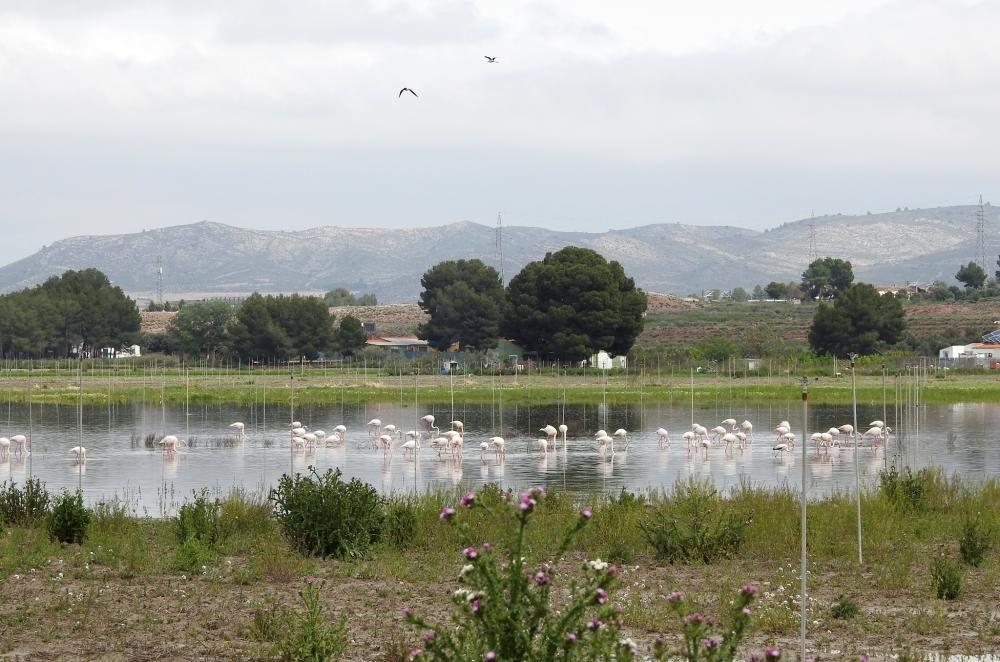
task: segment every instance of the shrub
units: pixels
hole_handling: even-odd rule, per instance
[[[734,504],[721,498],[711,483],[692,480],[685,484],[677,484],[668,500],[655,509],[640,525],[648,543],[653,547],[656,558],[671,563],[679,562],[685,563],[698,562],[711,563],[735,554],[742,545],[747,529],[752,520],[752,512],[737,512]]]
[[[252,638],[272,644],[270,653],[282,660],[292,662],[322,662],[339,658],[346,649],[346,630],[343,621],[333,624],[326,623],[320,599],[320,590],[314,585],[308,582],[300,592],[304,606],[304,610],[274,609],[257,609],[249,626]]]
[[[304,477],[299,474],[282,476],[270,495],[276,517],[284,534],[295,547],[304,553],[337,558],[361,558],[369,547],[380,539],[384,524],[383,504],[374,487],[355,478],[346,483],[341,480],[341,469],[329,470],[321,476],[310,466],[311,476]]]
[[[47,516],[52,499],[38,478],[26,480],[22,488],[18,488],[16,483],[4,481],[0,486],[0,520],[7,524],[17,526],[25,526],[34,524]]]
[[[991,547],[992,533],[990,529],[982,526],[978,518],[968,516],[964,519],[962,532],[959,542],[960,558],[964,564],[974,567],[980,566],[986,554]]]
[[[200,493],[195,492],[193,502],[185,502],[180,508],[174,520],[174,528],[177,542],[182,545],[192,539],[197,541],[206,547],[211,548],[219,541],[220,535],[219,521],[220,517],[220,501],[208,499],[208,490],[203,488]]]
[[[455,508],[447,507],[442,510],[441,518],[455,525],[468,545],[462,552],[464,563],[458,579],[463,586],[453,593],[455,627],[431,624],[407,608],[403,614],[412,626],[421,630],[421,648],[411,651],[410,659],[450,660],[529,660],[541,662],[571,659],[632,660],[635,646],[630,640],[620,640],[621,610],[610,602],[609,592],[617,573],[616,568],[601,560],[589,561],[583,564],[584,579],[556,592],[558,607],[551,601],[553,587],[559,577],[551,563],[542,563],[535,567],[527,567],[523,554],[526,529],[533,512],[544,495],[544,490],[536,488],[494,509],[469,492],[460,501],[467,508],[485,509],[499,521],[510,521],[513,539],[504,553],[487,543],[472,546],[470,526],[457,520]],[[575,522],[565,533],[553,559],[561,558],[579,531],[586,525],[592,514],[589,508],[583,508]],[[487,503],[493,495],[487,491]]]
[[[196,572],[209,565],[215,563],[216,555],[210,546],[195,537],[188,537],[175,550],[173,558],[170,565],[172,569],[182,572]]]
[[[880,472],[880,491],[889,501],[902,510],[918,512],[926,510],[928,497],[934,483],[934,474],[932,470],[927,468],[921,469],[915,473],[907,466],[902,473],[894,466],[887,470]]]
[[[932,582],[938,599],[952,600],[956,599],[960,596],[961,590],[961,576],[957,565],[943,556],[938,556],[933,559],[931,566],[931,574]]]
[[[416,510],[412,504],[406,501],[393,501],[388,504],[386,509],[385,532],[387,540],[397,549],[403,549],[409,546],[416,536],[417,524]]]
[[[62,543],[81,543],[85,537],[91,518],[90,512],[83,504],[82,492],[77,491],[74,495],[65,491],[56,498],[52,508],[47,517],[47,528],[51,537]]]
[[[843,620],[853,618],[860,613],[860,609],[857,603],[851,599],[841,595],[831,607],[831,614],[833,618]]]

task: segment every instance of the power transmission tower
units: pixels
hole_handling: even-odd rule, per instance
[[[162,259],[159,255],[157,258],[157,304],[162,307],[163,303],[163,276]]]
[[[496,264],[496,268],[500,278],[501,285],[505,286],[504,270],[503,263],[502,229],[502,218],[499,211],[495,231],[495,253],[494,257]]]
[[[809,227],[809,241],[808,258],[810,264],[819,258],[816,243],[816,228],[814,211],[811,215]]]
[[[976,252],[976,259],[985,272],[988,269],[986,261],[985,230],[985,220],[982,196],[980,193],[976,216],[977,225]]]

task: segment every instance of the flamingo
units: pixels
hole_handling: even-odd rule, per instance
[[[721,425],[726,426],[732,431],[736,432],[737,423],[735,419],[731,418],[727,418],[721,422]]]
[[[688,431],[682,434],[683,437],[687,443],[689,450],[694,443],[695,437],[695,433],[692,431]]]
[[[14,456],[19,458],[24,454],[26,454],[26,448],[27,440],[24,435],[15,435],[9,438],[10,440]]]
[[[547,454],[548,450],[548,446],[549,440],[546,438],[541,438],[536,441],[539,449],[543,454]]]
[[[4,437],[0,437],[0,459],[6,459],[9,453],[9,448],[11,443],[9,438]]]
[[[622,439],[624,443],[624,449],[622,450],[627,450],[629,446],[628,434],[626,429],[620,428],[614,432],[614,437]]]
[[[82,446],[77,446],[69,449],[69,452],[74,455],[74,459],[77,464],[82,464],[86,463],[87,457],[87,449]]]
[[[790,432],[790,426],[783,423],[773,428],[777,436],[776,441],[780,443],[782,436]]]
[[[614,442],[613,438],[608,436],[606,432],[596,437],[596,442],[598,446],[598,450],[601,454],[605,454],[610,446],[612,456],[615,452],[614,447]]]
[[[302,436],[303,439],[306,443],[308,448],[315,448],[318,441],[318,438],[314,432],[308,432]]]
[[[849,424],[839,426],[838,430],[848,438],[851,439],[855,437],[854,427]]]
[[[658,438],[659,447],[662,449],[665,445],[669,445],[670,442],[669,437],[669,432],[665,429],[661,427],[656,430]]]
[[[504,457],[505,459],[505,441],[502,437],[494,436],[489,439],[489,442],[493,445],[494,449],[497,459]]]
[[[711,429],[709,432],[711,432],[717,442],[720,441],[721,437],[728,432],[724,426],[720,425]]]
[[[298,436],[294,436],[291,440],[291,446],[294,451],[304,451],[306,446],[306,442],[303,438]]]
[[[369,436],[381,436],[382,422],[379,418],[372,418],[367,424],[369,431]]]
[[[420,444],[419,435],[407,432],[408,440],[401,445],[405,455],[406,454],[412,453],[415,459],[417,450],[420,450]]]
[[[439,428],[434,425],[435,419],[433,415],[429,414],[424,416],[420,419],[425,428],[428,433],[432,432],[440,432]]]
[[[315,430],[312,434],[316,437],[317,443],[324,443],[327,437],[327,433],[322,430]]]
[[[744,420],[740,425],[741,431],[745,433],[748,439],[752,439],[752,435],[753,427],[752,423],[748,420]]]
[[[172,455],[176,453],[176,447],[179,445],[179,441],[177,437],[173,435],[166,435],[158,443],[162,446],[166,455]]]
[[[464,440],[462,436],[456,434],[455,436],[447,437],[446,438],[453,455],[457,458],[463,457],[464,451]]]
[[[460,433],[464,433],[464,422],[457,420],[449,422],[450,427],[451,426],[452,430]]]
[[[884,422],[880,420],[875,420],[870,423],[868,427],[872,428],[876,427],[884,429],[886,426]]]
[[[840,438],[841,433],[839,428],[832,427],[826,432],[831,435],[833,439],[833,444],[839,446]]]
[[[710,440],[707,437],[699,441],[704,453],[704,459],[707,460],[708,458],[708,451],[711,444]]]
[[[700,439],[708,440],[708,431],[705,427],[698,424],[692,425],[696,440],[702,440]]]
[[[290,434],[294,437],[303,437],[307,432],[306,428],[300,426],[292,429]]]
[[[733,444],[738,441],[738,437],[734,433],[729,432],[722,436],[721,441],[725,443],[727,451],[729,450]]]
[[[388,434],[383,434],[378,437],[377,441],[379,445],[383,447],[384,451],[391,453],[392,447],[392,436]]]
[[[785,432],[781,437],[781,442],[788,444],[789,447],[794,447],[795,439],[795,434],[791,432]]]
[[[394,435],[401,431],[398,430],[396,425],[392,424],[389,424],[382,427],[383,432],[390,435]]]
[[[748,438],[746,434],[741,431],[734,433],[740,443],[740,449],[744,449],[748,442]]]
[[[489,449],[489,443],[485,441],[480,443],[481,459],[484,465],[486,461],[485,456],[486,451]]]
[[[565,424],[561,424],[558,426],[558,430],[561,435],[563,443],[564,449],[565,451],[568,430],[568,426]]]
[[[556,428],[551,425],[546,425],[538,431],[544,432],[547,436],[547,440],[554,441],[556,437],[558,432]]]
[[[290,428],[295,429],[293,428],[298,428],[302,427],[302,423],[299,421],[293,421],[290,426]]]
[[[341,437],[342,440],[345,440],[346,438],[347,429],[345,425],[339,424],[334,428],[334,432]]]
[[[245,440],[245,426],[243,422],[234,422],[228,426],[236,431],[238,439],[241,442]]]

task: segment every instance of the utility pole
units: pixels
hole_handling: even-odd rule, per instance
[[[977,230],[976,259],[979,265],[988,273],[988,269],[986,261],[985,232],[985,216],[982,196],[980,193],[976,216]]]

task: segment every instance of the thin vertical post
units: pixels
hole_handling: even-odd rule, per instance
[[[856,484],[856,518],[858,553],[859,565],[863,564],[862,545],[861,493],[859,459],[860,448],[858,438],[857,398],[856,391],[856,371],[855,362],[857,354],[850,354],[851,361],[850,365],[852,380],[852,397],[853,419],[855,440],[854,449]]]
[[[801,497],[801,578],[800,601],[800,660],[806,660],[806,612],[807,590],[807,469],[808,409],[808,378],[804,376],[800,379],[802,383],[802,420]]]

